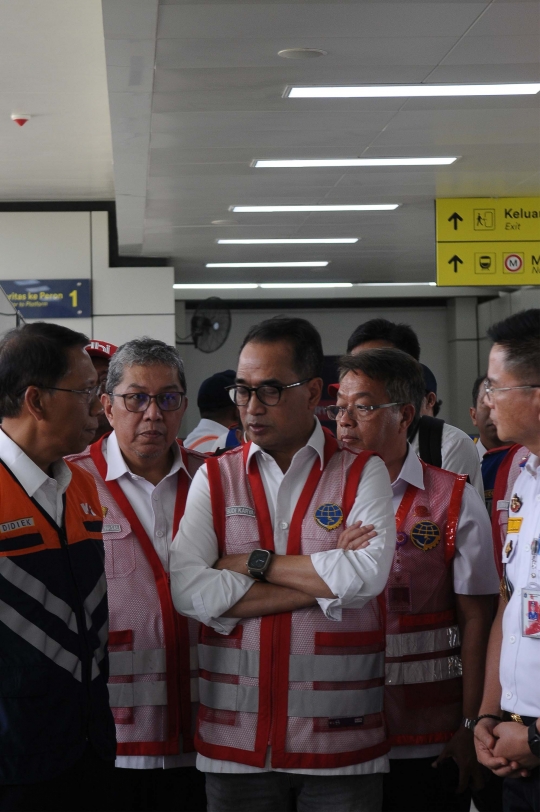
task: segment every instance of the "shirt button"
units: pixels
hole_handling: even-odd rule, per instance
[[[155,494],[153,494],[153,497],[152,497],[154,501],[159,501],[159,495]]]
[[[515,643],[515,639],[516,639],[514,635],[511,635],[509,639],[511,644]]]
[[[290,523],[283,521],[279,523],[279,527],[281,530],[285,530],[288,529]]]
[[[528,551],[530,550],[530,546],[528,545],[525,546],[525,551],[529,552]]]
[[[511,699],[512,697],[512,693],[508,691],[508,692],[505,693],[505,697],[508,699]]]
[[[156,533],[156,535],[158,538],[162,538],[164,535],[163,531],[159,530]]]

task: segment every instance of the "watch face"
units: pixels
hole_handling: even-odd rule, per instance
[[[260,569],[264,567],[267,561],[269,555],[268,551],[261,550],[257,550],[252,552],[249,558],[248,564],[249,568],[254,569]]]

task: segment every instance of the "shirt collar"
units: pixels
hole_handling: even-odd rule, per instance
[[[539,474],[540,464],[540,457],[531,453],[529,457],[525,466],[527,472],[536,478]]]
[[[71,480],[71,471],[64,460],[59,460],[52,465],[53,477],[49,477],[36,463],[27,456],[24,452],[4,431],[0,429],[0,457],[16,477],[28,495],[32,497],[45,483],[55,481],[62,491],[66,490]]]
[[[315,427],[306,445],[295,454],[295,457],[303,452],[305,448],[312,448],[316,452],[320,459],[321,471],[324,465],[324,458],[325,436],[319,420],[315,417]],[[272,456],[259,446],[251,442],[248,453],[246,463],[246,473],[248,472],[251,459],[256,453],[263,459],[270,459]]]
[[[408,453],[401,470],[396,480],[392,483],[392,487],[397,486],[400,481],[418,488],[424,491],[424,480],[422,464],[414,451],[408,443]]]
[[[115,432],[113,431],[103,442],[102,449],[107,462],[107,474],[105,478],[106,481],[116,480],[125,475],[131,478],[139,478],[129,468],[122,454]],[[173,464],[167,476],[178,473],[182,468],[191,480],[191,478],[183,462],[182,455],[178,443],[175,441],[172,446],[173,456]]]

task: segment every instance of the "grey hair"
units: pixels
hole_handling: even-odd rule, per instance
[[[180,384],[185,392],[187,391],[184,367],[183,363],[176,348],[161,341],[147,336],[143,337],[129,341],[120,346],[111,359],[109,366],[106,387],[108,393],[112,393],[123,377],[125,368],[137,365],[143,366],[164,365],[177,370]]]
[[[425,392],[425,388],[422,368],[419,363],[409,354],[397,349],[385,348],[363,350],[354,355],[346,355],[339,359],[339,381],[349,372],[360,372],[372,379],[380,381],[384,384],[390,402],[413,404],[415,411],[415,416],[410,428],[414,431],[420,417],[420,412]]]

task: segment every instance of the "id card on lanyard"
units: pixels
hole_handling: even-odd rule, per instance
[[[521,590],[522,600],[522,636],[528,638],[535,638],[540,639],[540,584],[539,565],[538,556],[540,544],[540,540],[537,536],[531,543],[530,547],[531,553],[529,573],[528,586]]]

